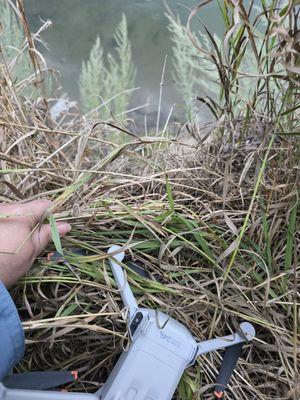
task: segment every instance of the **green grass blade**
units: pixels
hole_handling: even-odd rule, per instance
[[[49,217],[48,217],[51,229],[51,234],[54,245],[55,245],[56,251],[63,255],[63,251],[62,247],[59,233],[57,227],[55,219],[53,215],[49,215]]]

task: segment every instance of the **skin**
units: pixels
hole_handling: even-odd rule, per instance
[[[47,200],[37,200],[22,204],[0,204],[0,279],[6,287],[10,287],[28,272],[34,260],[48,244],[51,240],[51,230],[49,225],[45,224],[38,228],[34,229],[41,219],[47,208],[51,205],[51,201]],[[71,226],[67,223],[63,222],[57,222],[57,228],[61,238],[71,230]],[[17,251],[21,244],[22,247]],[[6,254],[8,253],[15,253],[17,254]]]

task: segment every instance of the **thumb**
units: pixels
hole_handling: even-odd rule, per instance
[[[50,225],[46,224],[45,224],[37,231],[36,231],[34,236],[33,239],[36,249],[36,253],[37,255],[51,242],[52,238]],[[58,222],[57,225],[57,229],[60,236],[61,237],[65,236],[71,229],[71,225],[67,223],[63,222]]]

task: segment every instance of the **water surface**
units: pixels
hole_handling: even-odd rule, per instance
[[[176,92],[170,71],[172,62],[171,39],[167,28],[166,9],[163,0],[25,0],[25,5],[32,31],[40,27],[40,20],[50,19],[53,24],[43,35],[44,40],[48,43],[49,51],[43,51],[50,65],[55,67],[61,72],[63,89],[73,98],[78,99],[78,79],[83,59],[87,59],[98,34],[106,51],[111,51],[114,46],[113,33],[124,12],[127,18],[129,35],[132,44],[133,56],[137,71],[136,86],[142,87],[134,96],[132,105],[143,104],[148,99],[151,104],[150,110],[157,110],[157,104],[162,68],[166,54],[168,55],[163,102],[165,114],[173,103],[177,103],[177,109],[180,109],[180,95]],[[201,14],[201,17],[213,32],[220,29],[220,18],[216,3],[205,8]],[[191,8],[198,4],[198,1],[188,0],[167,0],[175,14],[179,14],[182,20],[186,21]]]

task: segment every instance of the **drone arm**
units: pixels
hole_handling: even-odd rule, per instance
[[[197,356],[210,352],[229,347],[237,344],[242,343],[249,341],[253,339],[255,335],[255,331],[253,326],[250,323],[244,322],[240,325],[241,334],[238,333],[219,338],[209,340],[198,343],[198,347]]]
[[[127,281],[125,273],[122,267],[118,264],[122,262],[124,256],[124,252],[120,252],[110,257],[112,258],[108,260],[115,280],[123,301],[125,307],[127,307],[129,311],[129,315],[130,319],[134,315],[138,308],[137,302]],[[114,245],[109,248],[108,253],[114,253],[121,249],[121,246]]]

